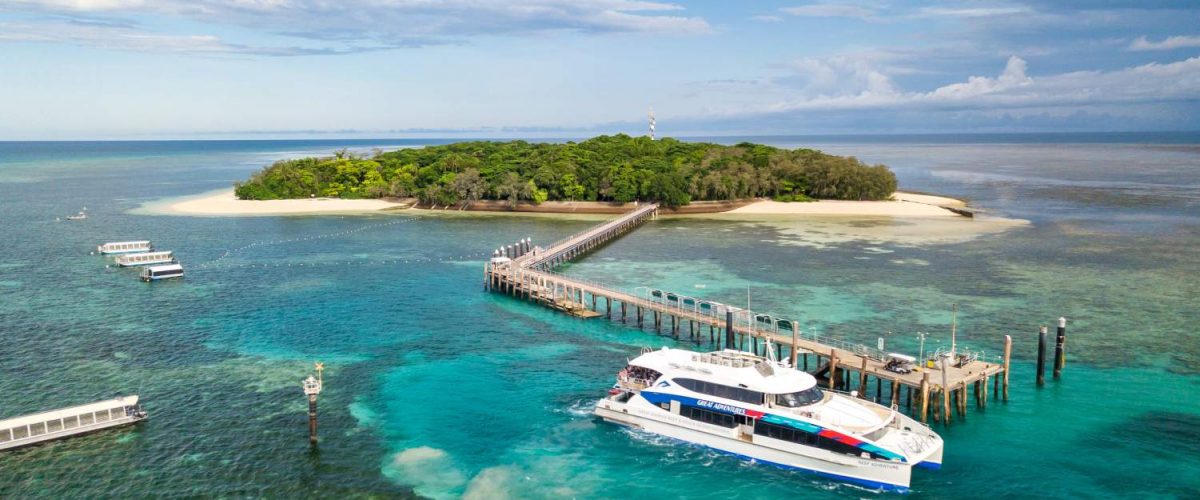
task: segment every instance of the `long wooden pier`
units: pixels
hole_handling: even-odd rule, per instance
[[[986,408],[991,384],[992,396],[1007,401],[1011,338],[1006,337],[1002,362],[989,362],[969,353],[942,357],[930,367],[927,363],[905,374],[887,369],[891,354],[865,345],[801,333],[798,322],[711,301],[646,288],[644,295],[552,272],[555,267],[603,245],[657,216],[659,205],[649,203],[614,219],[563,239],[546,248],[532,247],[526,239],[501,251],[485,266],[484,281],[487,289],[534,301],[579,317],[613,316],[615,304],[622,324],[632,320],[642,329],[648,321],[655,330],[661,333],[667,320],[667,332],[678,339],[686,338],[698,344],[706,341],[718,348],[735,348],[765,355],[768,343],[775,346],[777,359],[788,359],[793,367],[813,372],[829,389],[839,389],[898,406],[903,404],[927,422],[931,412],[935,421],[950,422],[953,412],[965,417],[969,387],[973,387],[976,407]],[[873,392],[869,386],[872,378],[876,381]]]

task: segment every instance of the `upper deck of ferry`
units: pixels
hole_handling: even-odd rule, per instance
[[[146,240],[138,241],[110,242],[97,246],[97,252],[104,254],[142,252],[146,252],[151,250],[151,242]]]
[[[173,251],[157,251],[155,252],[148,252],[122,255],[116,258],[116,263],[121,266],[146,265],[152,264],[169,263],[174,261]]]

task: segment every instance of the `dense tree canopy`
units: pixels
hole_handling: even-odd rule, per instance
[[[247,182],[235,184],[239,199],[279,199],[318,196],[349,198],[418,197],[422,203],[444,205],[483,199],[508,200],[513,206],[522,199],[538,203],[548,200],[628,201],[652,200],[676,207],[696,200],[727,200],[758,197],[771,197],[787,201],[813,199],[878,200],[888,198],[896,189],[895,175],[883,165],[869,166],[852,157],[839,157],[808,149],[787,150],[747,142],[731,146],[621,135],[596,137],[582,142],[548,143],[474,141],[377,153],[370,157],[359,157],[340,151],[329,157],[279,161],[252,176]]]

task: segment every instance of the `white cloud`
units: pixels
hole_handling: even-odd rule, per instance
[[[780,22],[783,20],[781,17],[772,15],[758,15],[750,17],[753,20],[763,22],[770,22],[772,23],[776,22]]]
[[[800,6],[781,8],[780,11],[794,16],[809,17],[843,17],[865,19],[871,17],[875,14],[875,10],[865,7],[853,5],[813,4]]]
[[[945,85],[929,91],[902,91],[885,72],[865,60],[844,58],[802,59],[791,63],[796,75],[765,81],[754,81],[752,85],[729,85],[709,88],[716,94],[740,94],[753,91],[753,96],[727,95],[737,105],[713,111],[712,116],[730,117],[799,112],[862,110],[973,110],[1069,108],[1189,101],[1200,99],[1200,57],[1163,64],[1154,63],[1111,71],[1081,71],[1036,77],[1028,75],[1026,61],[1012,55],[999,75],[992,77],[972,76],[961,82]]]
[[[788,66],[796,71],[796,75],[781,82],[789,83],[797,89],[798,93],[809,98],[836,97],[851,95],[872,96],[893,95],[897,92],[892,80],[868,61],[861,58],[835,56],[822,58],[802,58],[794,61]]]
[[[956,100],[969,99],[990,94],[1007,91],[1015,88],[1032,84],[1033,80],[1026,75],[1027,63],[1022,59],[1016,56],[1011,56],[1008,60],[1005,68],[998,77],[994,78],[971,76],[966,82],[947,85],[936,89],[926,96],[933,98],[949,100]]]
[[[630,0],[347,0],[331,2],[327,0],[14,0],[9,5],[44,12],[137,15],[153,14],[184,17],[219,24],[234,24],[272,32],[318,39],[343,39],[402,45],[489,34],[513,34],[565,30],[599,33],[624,32],[650,32],[666,34],[691,34],[712,32],[711,27],[703,18],[663,14],[683,10],[682,6],[672,3]]]
[[[1136,39],[1129,45],[1128,49],[1135,51],[1166,50],[1170,50],[1182,48],[1200,48],[1200,36],[1172,36],[1167,38],[1160,42],[1150,42],[1145,35]]]
[[[35,21],[31,22],[0,23],[0,42],[65,43],[86,47],[139,52],[166,53],[219,56],[255,55],[264,56],[283,56],[316,55],[356,52],[380,49],[369,47],[326,48],[310,48],[295,46],[259,46],[231,43],[211,35],[164,35],[117,24],[79,23],[51,21]]]
[[[950,8],[927,7],[920,9],[919,13],[924,16],[931,17],[946,17],[969,18],[1000,16],[1016,14],[1024,14],[1032,12],[1028,7],[990,7],[968,8]]]

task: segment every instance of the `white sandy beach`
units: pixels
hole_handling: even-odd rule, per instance
[[[390,209],[403,209],[407,205],[378,199],[351,200],[330,198],[275,200],[238,200],[230,188],[188,197],[161,200],[144,205],[134,212],[149,214],[212,216],[296,215],[326,213],[367,213]],[[829,200],[787,203],[766,200],[753,203],[724,213],[746,216],[761,215],[787,216],[792,215],[817,215],[911,217],[961,217],[939,206],[966,206],[962,201],[943,197],[898,192],[894,195],[895,201],[841,201]]]
[[[377,199],[350,200],[327,198],[277,200],[241,200],[236,198],[232,189],[224,189],[191,197],[162,200],[144,205],[134,212],[139,213],[175,215],[218,216],[287,215],[296,215],[326,213],[364,213],[400,207],[405,205]]]
[[[939,207],[943,206],[964,207],[965,203],[956,199],[936,196],[897,192],[892,197],[897,201],[855,201],[823,200],[812,202],[793,202],[789,203],[766,200],[753,203],[727,212],[732,214],[797,215],[847,215],[909,217],[960,217],[960,215]]]

